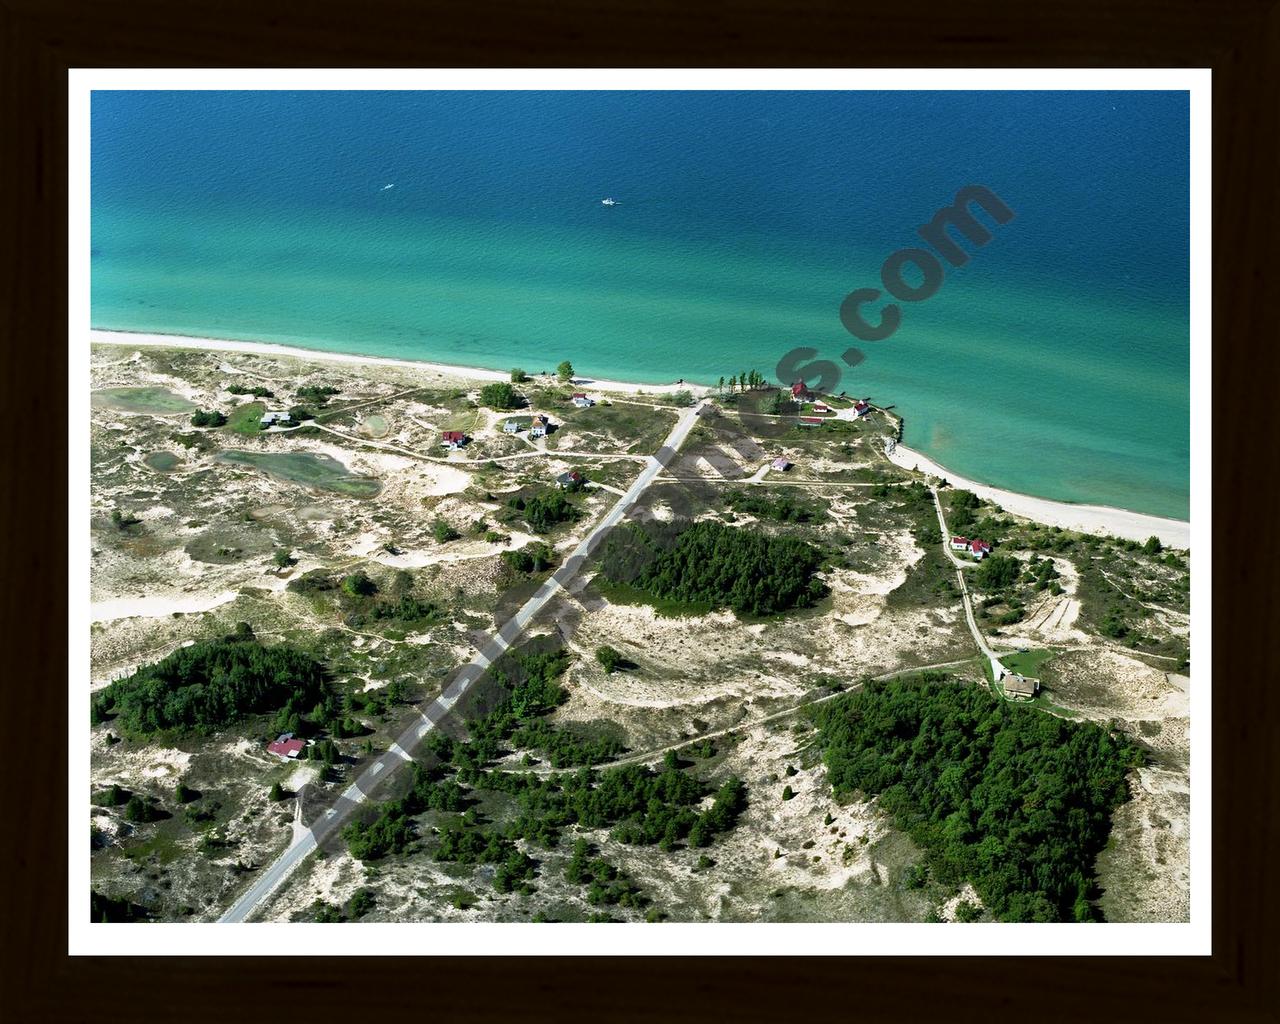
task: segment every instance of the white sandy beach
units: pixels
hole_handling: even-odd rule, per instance
[[[482,381],[510,381],[509,372],[413,360],[335,352],[269,343],[160,334],[149,334],[117,331],[89,330],[90,343],[117,346],[135,346],[195,349],[291,357],[316,362],[330,362],[407,368],[461,382]],[[695,396],[707,393],[711,389],[690,383],[648,384],[614,381],[579,376],[574,379],[576,385],[593,390],[616,393],[662,393],[675,388],[691,391]]]
[[[954,473],[934,461],[899,443],[888,457],[894,464],[906,469],[919,471],[945,479],[953,487],[971,491],[981,498],[995,502],[1006,511],[1044,524],[1087,533],[1104,534],[1142,542],[1154,535],[1167,547],[1189,550],[1191,539],[1190,522],[1159,517],[1107,506],[1066,503],[1013,492],[975,482]]]
[[[1187,550],[1190,546],[1190,522],[1158,517],[1113,507],[1067,503],[1004,490],[968,480],[900,443],[888,457],[898,466],[946,478],[953,486],[973,491],[978,496],[995,502],[1007,511],[1047,525],[1141,541],[1155,535],[1167,546]],[[116,346],[183,348],[291,357],[307,361],[407,368],[459,382],[510,380],[507,372],[404,359],[333,352],[266,343],[173,335],[89,330],[91,343]],[[658,393],[677,387],[705,396],[711,389],[690,384],[655,385],[577,377],[577,385],[595,391],[627,394]]]

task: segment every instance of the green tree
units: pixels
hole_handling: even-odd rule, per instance
[[[1149,555],[1154,555],[1158,554],[1163,550],[1163,546],[1160,540],[1157,536],[1152,535],[1143,543],[1142,550]]]
[[[125,805],[123,814],[126,820],[137,823],[144,823],[156,820],[159,816],[157,809],[147,801],[136,794],[131,796]]]
[[[481,404],[495,409],[504,410],[516,408],[521,402],[518,394],[510,383],[502,382],[493,382],[482,387],[479,394]]]
[[[557,373],[559,380],[563,383],[567,383],[572,380],[575,375],[575,371],[573,365],[568,359],[560,363],[557,368]]]
[[[377,591],[377,587],[373,580],[361,569],[343,578],[341,585],[343,592],[352,597],[365,597],[373,595]]]
[[[276,566],[282,569],[293,565],[295,561],[290,550],[286,548],[277,548],[273,554],[273,561]]]
[[[595,651],[597,660],[608,674],[612,674],[625,660],[622,654],[610,646],[604,644]]]
[[[198,427],[219,427],[225,425],[227,421],[226,417],[220,412],[215,410],[209,411],[197,409],[192,415],[191,420],[192,425]]]
[[[269,792],[269,800],[273,802],[280,802],[286,798],[286,794],[278,780],[271,785]]]
[[[1011,557],[995,555],[986,557],[977,571],[978,583],[984,591],[997,591],[1012,586],[1019,578],[1022,568],[1020,561]]]
[[[511,383],[523,383],[529,379],[527,373],[521,368],[512,368],[510,371],[510,379]]]
[[[230,636],[201,642],[177,650],[156,663],[142,667],[128,677],[116,681],[95,696],[104,713],[113,712],[125,735],[147,735],[164,730],[221,728],[240,720],[244,715],[273,713],[284,707],[299,711],[314,704],[326,691],[325,668],[306,653],[288,645],[262,646],[247,627]]]
[[[578,511],[563,495],[556,491],[550,491],[536,494],[525,502],[523,508],[524,517],[534,531],[538,533],[549,533],[558,523],[576,520],[579,515]]]
[[[433,522],[432,529],[432,533],[435,540],[439,543],[445,543],[457,539],[460,535],[458,531],[446,520],[442,518],[438,518]]]
[[[197,797],[198,793],[187,786],[179,779],[175,787],[174,797],[176,802],[181,805],[189,803]]]
[[[1142,761],[1142,752],[1126,738],[1088,722],[1063,719],[998,699],[985,687],[960,684],[944,674],[925,672],[914,678],[868,683],[861,690],[836,698],[813,713],[819,728],[817,741],[837,798],[857,792],[878,796],[880,805],[926,853],[925,867],[943,887],[971,881],[991,917],[998,921],[1069,921],[1076,918],[1088,896],[1097,855],[1107,843],[1113,810],[1128,798],[1127,773]]]

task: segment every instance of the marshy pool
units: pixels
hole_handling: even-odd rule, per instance
[[[261,453],[239,450],[227,450],[216,455],[215,461],[230,464],[247,466],[273,477],[352,497],[363,498],[375,496],[381,489],[381,483],[376,478],[356,476],[342,463],[330,456],[299,452],[279,453]]]
[[[196,404],[162,387],[149,386],[145,387],[121,387],[100,389],[91,393],[91,402],[94,407],[107,408],[126,412],[174,415],[195,410]]]
[[[174,471],[181,463],[179,456],[172,452],[162,450],[149,453],[143,457],[143,461],[146,466],[154,471],[161,473],[169,473]]]

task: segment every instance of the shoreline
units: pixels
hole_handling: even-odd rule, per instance
[[[972,481],[950,471],[928,457],[900,443],[887,458],[897,466],[938,476],[997,504],[1009,512],[1048,525],[1090,533],[1104,533],[1141,542],[1154,534],[1167,547],[1190,549],[1190,522],[1108,506],[1077,504],[1019,493]],[[89,329],[90,344],[206,350],[289,357],[304,360],[390,367],[422,371],[458,381],[510,381],[509,372],[409,359],[336,352],[273,343],[196,337],[183,335]],[[703,397],[715,389],[687,382],[658,385],[580,377],[575,377],[576,385],[606,392],[629,394],[658,394],[675,387]]]
[[[1070,503],[1014,492],[973,481],[954,473],[925,455],[899,443],[885,456],[897,467],[922,472],[945,479],[951,487],[971,491],[980,498],[992,501],[1007,512],[1047,525],[1092,534],[1105,533],[1119,538],[1141,542],[1154,535],[1165,547],[1190,550],[1191,530],[1189,522],[1132,511],[1111,506]]]
[[[374,365],[423,371],[453,379],[510,382],[510,372],[421,360],[338,352],[268,342],[200,337],[175,334],[147,333],[91,328],[88,335],[91,344],[207,350],[290,357],[307,360],[364,365]],[[608,392],[658,394],[673,388],[690,391],[700,397],[713,389],[687,381],[655,384],[598,379],[575,375],[573,384]],[[555,374],[528,373],[530,380]]]

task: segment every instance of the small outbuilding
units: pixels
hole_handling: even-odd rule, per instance
[[[1002,683],[1007,696],[1014,697],[1032,698],[1037,694],[1039,687],[1039,680],[1023,676],[1017,673],[1009,673],[1003,678]]]
[[[522,430],[528,429],[531,425],[532,421],[529,417],[513,417],[503,421],[503,432],[509,434],[515,434]]]
[[[772,469],[785,472],[791,468],[792,464],[784,457],[777,457],[771,464]]]
[[[799,417],[799,425],[805,427],[819,427],[823,425],[824,421],[821,417],[805,416]]]

